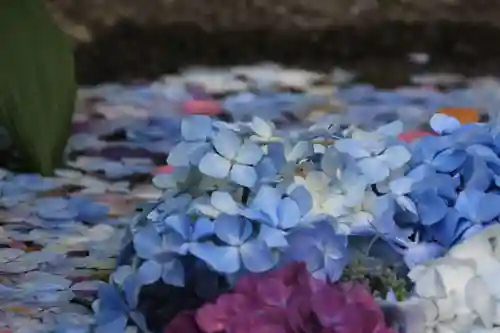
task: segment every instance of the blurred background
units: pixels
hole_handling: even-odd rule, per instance
[[[80,84],[91,84],[110,81],[148,80],[190,65],[222,65],[245,64],[267,60],[314,69],[330,68],[336,66],[359,71],[371,81],[380,85],[395,85],[404,81],[409,73],[425,70],[457,72],[468,75],[500,75],[500,28],[500,1],[496,0],[254,0],[146,0],[47,0],[58,23],[72,39],[76,47],[77,75]]]

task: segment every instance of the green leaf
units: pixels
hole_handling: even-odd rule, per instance
[[[73,54],[71,44],[63,32],[59,29],[42,0],[0,0],[0,91],[0,124],[5,126],[15,147],[18,151],[25,168],[49,176],[62,162],[64,150],[70,132],[77,87],[75,80]]]

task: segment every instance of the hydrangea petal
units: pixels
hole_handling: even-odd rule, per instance
[[[181,124],[181,133],[183,138],[187,141],[205,141],[211,136],[212,132],[212,121],[209,116],[199,115],[193,115],[195,116],[188,117],[183,120]]]
[[[287,229],[295,227],[299,224],[301,217],[301,213],[299,207],[295,201],[290,198],[286,197],[287,198],[282,199],[280,203],[277,208],[277,212],[280,223],[280,228]]]
[[[258,240],[253,240],[248,242],[247,242],[240,247],[241,259],[244,265],[249,271],[254,273],[263,272],[267,271],[274,267],[277,263],[277,258],[271,251],[265,242]]]
[[[157,262],[152,260],[147,260],[149,261],[144,262],[139,268],[138,272],[140,280],[142,284],[146,285],[154,283],[160,279],[162,275],[162,265]]]
[[[254,143],[250,141],[245,141],[238,150],[234,159],[238,163],[248,165],[256,165],[260,161],[264,154],[261,148]]]
[[[220,191],[216,191],[214,192],[213,192],[210,198],[210,203],[217,209],[222,212],[229,214],[237,214],[239,210],[239,208],[237,204],[229,193]]]
[[[231,180],[240,185],[248,188],[252,188],[256,183],[258,179],[257,173],[254,167],[245,165],[234,164],[230,171],[230,176]]]
[[[219,239],[225,242],[230,245],[236,246],[240,245],[247,240],[250,236],[253,230],[252,223],[241,217],[232,216],[230,215],[222,214],[217,217],[214,223],[215,233]]]
[[[191,245],[190,250],[194,256],[204,261],[209,266],[216,270],[218,272],[229,274],[237,273],[240,269],[241,265],[241,260],[239,250],[238,248],[229,246],[218,246],[211,242],[204,242],[202,243],[195,243]]]
[[[390,170],[386,164],[382,161],[378,159],[372,158],[366,158],[357,162],[357,165],[370,183],[373,184],[381,182],[388,178],[390,174]]]
[[[236,156],[238,152],[242,145],[241,140],[234,132],[224,129],[219,131],[215,136],[213,140],[213,144],[216,151],[222,156],[232,161]]]
[[[227,177],[229,173],[231,168],[231,164],[228,160],[217,154],[213,153],[207,153],[200,161],[199,166],[200,172],[212,177],[220,179]]]
[[[184,272],[184,268],[180,260],[174,258],[162,264],[162,273],[161,277],[164,283],[179,287],[183,287],[184,285],[185,277]]]

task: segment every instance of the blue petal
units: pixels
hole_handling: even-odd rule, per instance
[[[138,273],[140,280],[142,284],[146,285],[154,283],[160,279],[162,275],[162,265],[159,263],[153,260],[148,260],[143,263],[139,268]]]
[[[96,328],[95,333],[123,332],[125,332],[126,327],[128,319],[126,315],[121,312],[117,312],[112,310],[99,310],[96,320],[97,327]]]
[[[205,141],[211,136],[212,132],[212,121],[209,116],[199,115],[194,115],[183,120],[181,126],[181,133],[183,138],[187,141]]]
[[[335,259],[326,256],[325,261],[324,268],[324,272],[329,281],[333,282],[339,280],[342,275],[344,267],[347,265],[347,261],[345,258]]]
[[[261,137],[268,138],[272,136],[275,129],[274,125],[272,122],[268,122],[258,117],[253,117],[251,122],[250,127],[255,133]]]
[[[214,153],[207,153],[200,161],[199,166],[199,170],[206,175],[216,178],[221,179],[227,177],[231,169],[231,165],[230,161],[219,155]]]
[[[132,275],[128,277],[124,280],[123,286],[123,290],[127,304],[128,304],[129,310],[133,310],[137,308],[139,298],[139,294],[141,289],[140,278],[136,275]]]
[[[446,252],[445,248],[435,243],[420,243],[414,245],[407,249],[404,255],[404,259],[406,264],[410,269],[418,265],[431,260],[439,257]]]
[[[437,113],[438,114],[434,114],[430,120],[430,124],[433,130],[437,133],[451,133],[460,128],[461,124],[455,117],[449,116],[445,114]]]
[[[196,243],[192,244],[190,250],[193,255],[206,263],[210,267],[211,267],[216,271],[221,273],[232,274],[237,272],[240,270],[241,264],[239,249],[235,247],[227,246],[218,246],[211,242],[205,242],[203,243]]]
[[[74,208],[78,213],[77,219],[82,221],[89,222],[95,222],[104,219],[108,215],[109,211],[109,207],[101,204],[96,203],[88,199],[84,198],[72,197],[69,202],[69,207]]]
[[[128,310],[126,305],[123,300],[118,290],[112,285],[104,283],[99,286],[98,291],[98,297],[100,301],[100,308],[103,310],[113,310],[117,312],[122,313]]]
[[[287,164],[287,162],[284,143],[280,142],[270,142],[267,146],[267,155],[272,161],[277,169],[280,170]]]
[[[162,243],[162,238],[153,227],[149,227],[142,229],[134,235],[133,243],[137,254],[140,258],[151,259],[157,252],[160,248]]]
[[[326,150],[322,157],[321,162],[321,168],[325,173],[331,177],[334,177],[340,168],[342,163],[342,159],[338,150],[333,146],[329,146]],[[313,155],[314,151],[312,153],[310,152],[307,156]]]
[[[185,215],[183,214],[175,214],[168,216],[165,220],[165,224],[169,227],[171,228],[180,235],[186,240],[190,239],[191,233],[191,222],[189,218]]]
[[[312,209],[313,205],[313,199],[311,193],[303,186],[298,186],[294,188],[294,190],[288,195],[298,204],[301,216],[305,216]]]
[[[301,213],[299,207],[295,201],[290,198],[286,197],[287,198],[282,199],[279,205],[277,211],[280,228],[287,229],[292,228],[298,225],[300,221],[301,217]]]
[[[251,208],[260,211],[269,217],[273,224],[273,226],[277,226],[279,222],[277,214],[277,208],[281,200],[281,192],[277,188],[269,186],[262,186],[257,193],[250,205]]]
[[[432,190],[426,190],[412,195],[412,199],[417,205],[419,215],[422,225],[431,225],[441,220],[445,217],[448,210],[449,209],[445,202]]]
[[[305,141],[300,141],[295,144],[286,155],[286,159],[289,161],[298,161],[306,157],[310,156],[314,154],[314,148],[311,142]],[[328,157],[333,157],[332,155],[328,155]],[[332,152],[334,151],[333,149]]]
[[[271,181],[278,178],[278,170],[279,170],[273,162],[269,157],[264,157],[255,167],[255,169],[258,175],[259,179],[260,179],[264,181]]]
[[[492,148],[479,144],[475,144],[467,147],[466,149],[468,153],[476,157],[478,157],[486,162],[492,162],[497,164],[500,163],[500,159]]]
[[[235,182],[235,183],[248,188],[252,188],[256,184],[258,177],[257,173],[254,167],[251,166],[235,164],[231,169],[230,174],[230,179]]]
[[[239,149],[234,160],[238,163],[248,165],[255,165],[260,161],[263,156],[263,152],[261,148],[254,143],[250,141],[246,141]]]
[[[44,198],[38,199],[35,201],[35,205],[38,210],[46,209],[49,210],[63,210],[67,208],[68,208],[69,203],[67,199],[59,197],[55,197],[57,198]]]
[[[277,257],[273,254],[269,248],[266,243],[260,240],[253,240],[243,244],[240,248],[241,259],[244,265],[249,271],[254,273],[263,272],[267,271],[274,267],[277,263]]]
[[[169,261],[163,263],[162,268],[162,274],[161,276],[164,283],[179,287],[183,287],[185,278],[184,271],[184,267],[179,259],[174,258]]]
[[[500,215],[500,205],[496,204],[500,201],[500,195],[492,193],[486,193],[472,189],[466,189],[460,193],[455,204],[455,208],[465,217],[476,223],[483,222],[489,222]]]
[[[362,141],[354,139],[341,139],[343,140],[338,140],[335,144],[336,149],[342,153],[346,153],[355,158],[366,158],[370,156],[370,154],[366,149]]]
[[[236,246],[240,245],[249,238],[253,231],[252,223],[245,219],[241,217],[237,216],[233,216],[225,214],[220,214],[214,222],[214,230],[217,237],[221,240],[230,245]]]
[[[462,150],[456,150],[448,149],[439,153],[433,160],[431,164],[433,166],[440,172],[451,172],[459,168],[465,161],[467,157],[467,153]]]
[[[167,162],[170,165],[176,167],[185,167],[190,165],[190,159],[189,154],[190,144],[187,142],[181,142],[171,149],[168,155]]]
[[[383,161],[376,158],[365,158],[358,161],[357,165],[361,171],[366,177],[370,184],[373,184],[381,182],[388,178],[390,174],[390,171]]]
[[[187,152],[189,156],[189,160],[191,164],[191,165],[198,166],[201,160],[207,153],[212,151],[212,147],[209,143],[203,142],[194,142],[187,148],[189,149]]]
[[[402,146],[391,146],[386,149],[383,154],[379,156],[379,159],[383,160],[386,165],[391,169],[389,170],[395,170],[400,168],[409,162],[411,158],[411,154],[406,147]]]
[[[435,156],[440,152],[448,148],[453,145],[453,141],[446,136],[443,137],[427,136],[421,138],[414,143],[413,148],[413,158],[422,163],[431,163]]]
[[[145,318],[143,314],[138,311],[131,311],[129,314],[130,318],[137,326],[142,332],[146,333],[150,333],[150,332],[147,327],[147,323]]]
[[[194,225],[191,238],[192,238],[192,241],[196,241],[202,238],[210,236],[214,234],[214,222],[208,218],[203,217],[199,217],[196,221]]]
[[[266,243],[269,247],[273,248],[286,247],[288,243],[285,232],[281,230],[270,227],[264,224],[263,223],[260,227],[258,238]]]
[[[228,130],[222,129],[215,136],[213,140],[213,144],[215,149],[219,154],[227,159],[232,160],[236,157],[238,152],[242,145],[241,140],[234,132]]]
[[[210,200],[210,204],[216,209],[224,213],[228,214],[233,215],[238,213],[239,209],[238,205],[233,198],[230,193],[221,191],[216,191],[211,193]]]
[[[474,189],[480,191],[486,191],[490,186],[493,180],[493,177],[489,168],[484,160],[476,156],[472,156],[467,159],[464,165],[461,173],[463,177],[463,181],[465,184],[465,188]]]

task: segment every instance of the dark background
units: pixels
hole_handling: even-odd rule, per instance
[[[422,70],[450,71],[473,75],[500,75],[500,0],[256,0],[46,0],[60,25],[74,41],[79,82],[83,84],[93,84],[106,81],[129,81],[141,79],[153,79],[166,72],[174,72],[187,65],[230,65],[268,60],[314,69],[329,69],[336,66],[359,70],[370,80],[388,84],[400,82],[411,72]],[[407,55],[411,52],[425,52],[431,54],[431,62],[424,68],[409,63]]]

